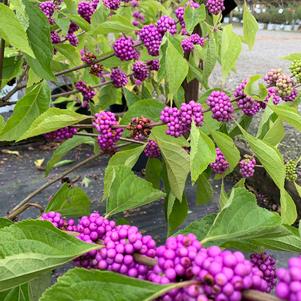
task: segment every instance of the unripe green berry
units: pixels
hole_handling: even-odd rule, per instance
[[[301,82],[301,58],[300,60],[296,60],[291,64],[290,69],[290,70],[292,74],[295,78],[297,82]]]
[[[295,160],[291,160],[286,163],[286,179],[289,181],[293,182],[297,180],[297,162]]]

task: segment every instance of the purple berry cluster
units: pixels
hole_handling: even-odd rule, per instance
[[[218,15],[220,13],[225,9],[224,0],[207,0],[206,5],[207,8],[209,12],[210,13],[214,15]]]
[[[136,50],[134,46],[134,42],[132,38],[128,37],[121,37],[114,42],[113,47],[116,57],[123,61],[135,60],[138,59],[139,55],[138,51]]]
[[[221,250],[218,246],[213,246],[206,249],[202,248],[193,262],[192,272],[197,280],[201,281],[205,296],[209,299],[204,299],[207,300],[239,301],[242,299],[242,291],[249,289],[255,289],[261,291],[267,291],[267,283],[263,278],[263,274],[258,268],[253,266],[251,262],[247,260],[241,252],[234,252],[227,250]]]
[[[298,95],[298,92],[296,88],[293,88],[291,94],[287,96],[286,96],[282,99],[286,102],[291,102],[295,101]]]
[[[113,83],[113,84],[116,88],[120,88],[126,86],[128,82],[128,79],[126,74],[119,68],[116,68],[112,69],[110,77]]]
[[[184,19],[185,9],[186,6],[190,6],[193,9],[199,8],[200,4],[191,0],[186,3],[185,7],[181,6],[179,7],[175,10],[175,14],[182,28],[182,34],[187,34],[187,32],[185,26],[186,26],[185,23]]]
[[[93,125],[100,135],[98,137],[98,142],[100,146],[101,149],[105,151],[113,151],[116,143],[119,139],[123,133],[123,129],[121,128],[114,128],[118,123],[114,114],[110,112],[103,112],[105,111],[95,114],[95,117],[93,121]]]
[[[78,42],[78,37],[73,33],[67,33],[66,38],[66,40],[68,40],[70,44],[71,45],[75,47],[78,45],[79,41]]]
[[[147,61],[147,65],[148,65],[150,71],[159,71],[160,67],[160,63],[159,60],[155,59],[157,60],[151,60]]]
[[[245,115],[249,116],[253,116],[259,112],[261,108],[260,102],[258,102],[251,97],[246,95],[244,91],[245,88],[248,82],[247,80],[243,80],[237,87],[234,93],[234,97],[238,98],[237,99],[237,103],[238,107],[242,110]]]
[[[283,268],[277,269],[277,276],[279,281],[276,287],[276,295],[283,300],[290,301],[297,301],[301,300],[301,257],[295,257],[289,259],[288,264],[288,269]]]
[[[267,89],[268,93],[268,94],[264,102],[263,101],[263,105],[264,103],[268,103],[269,100],[273,100],[272,101],[274,105],[278,105],[281,101],[282,99],[279,94],[278,91],[279,90],[275,87],[270,87]]]
[[[55,3],[52,1],[44,1],[39,4],[40,9],[47,18],[49,23],[52,24],[54,24],[55,23],[53,18],[52,17],[55,11],[56,7]]]
[[[135,26],[138,26],[145,21],[145,17],[144,17],[143,13],[142,13],[139,11],[134,11],[132,15],[134,19],[135,20],[131,23]]]
[[[156,253],[156,244],[150,235],[142,235],[136,226],[120,225],[107,232],[103,240],[104,248],[100,249],[96,257],[97,263],[98,261],[97,267],[102,270],[108,270],[116,272],[140,279],[145,279],[150,268],[143,264],[138,263],[135,259],[135,254],[141,254],[153,258]]]
[[[274,86],[278,80],[279,78],[283,73],[282,69],[278,68],[280,69],[272,69],[269,71],[267,73],[264,77],[264,81],[270,86]]]
[[[65,223],[65,221],[60,213],[52,211],[48,212],[43,212],[40,218],[42,220],[48,221],[52,223],[56,228],[62,229],[64,227]]]
[[[210,166],[215,173],[219,174],[223,174],[229,167],[229,163],[226,159],[224,155],[220,149],[218,148],[216,148],[216,158],[214,162],[209,164],[211,165]]]
[[[92,65],[96,59],[96,57],[93,53],[86,50],[85,49],[81,49],[80,52],[81,60],[89,65]]]
[[[156,25],[151,24],[143,27],[138,33],[138,35],[141,41],[142,41],[148,52],[150,56],[157,56],[159,55],[159,51],[162,40],[162,36],[158,29]]]
[[[190,131],[191,124],[193,120],[198,127],[202,126],[204,117],[203,114],[203,110],[201,104],[195,102],[195,101],[191,100],[188,104],[184,103],[181,106],[180,110],[176,108],[165,107],[161,113],[160,118],[163,123],[167,124],[168,129],[167,129],[166,133],[171,136],[178,137]]]
[[[121,3],[121,1],[119,0],[103,0],[103,2],[104,6],[105,6],[110,9],[113,10],[117,10],[119,7]]]
[[[95,64],[90,65],[90,74],[94,75],[100,78],[104,77],[103,76],[103,66],[101,64],[97,63]]]
[[[181,43],[182,49],[183,47],[184,52],[188,53],[193,51],[195,45],[199,45],[203,47],[205,44],[205,39],[197,34],[192,34],[192,35],[184,39]]]
[[[51,31],[50,35],[52,44],[57,44],[61,42],[61,39],[59,35],[56,31]]]
[[[256,162],[255,158],[249,157],[244,158],[246,159],[241,160],[239,164],[240,168],[240,172],[243,178],[246,178],[253,177],[255,172],[255,168]]]
[[[65,127],[55,131],[44,134],[45,139],[49,141],[53,141],[57,142],[64,141],[64,140],[72,138],[77,132],[77,128],[71,127]]]
[[[156,158],[160,157],[161,153],[158,145],[155,141],[151,140],[149,140],[144,150],[144,154],[148,157],[152,158]]]
[[[209,96],[207,100],[207,103],[210,108],[212,112],[212,117],[217,120],[223,122],[231,121],[234,110],[230,97],[227,94],[222,91],[213,91]]]
[[[267,287],[266,292],[271,292],[274,288],[275,287],[277,282],[276,271],[276,260],[273,256],[268,254],[265,252],[261,253],[255,253],[250,255],[250,260],[253,265],[254,266],[258,268],[263,274],[263,278],[267,283]]]
[[[142,82],[143,81],[148,78],[149,74],[149,69],[147,64],[141,61],[136,61],[133,65],[132,69],[134,78]]]
[[[96,94],[95,90],[91,87],[87,85],[84,81],[78,81],[75,85],[76,89],[82,94],[83,98],[83,102],[82,106],[85,107],[87,107],[89,103],[93,98]]]
[[[162,16],[157,22],[157,28],[159,32],[160,32],[162,36],[167,32],[168,32],[173,35],[177,32],[176,24],[175,20],[168,16]]]
[[[93,5],[90,1],[82,1],[78,3],[78,8],[77,10],[79,15],[88,22],[90,23],[91,19],[92,16],[95,11],[95,9]]]

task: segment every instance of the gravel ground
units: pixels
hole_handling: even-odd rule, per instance
[[[19,202],[29,193],[42,185],[46,181],[43,177],[43,171],[37,169],[33,162],[38,159],[49,159],[52,151],[49,147],[42,143],[36,143],[32,145],[23,145],[1,148],[18,151],[20,156],[0,152],[0,216],[5,215],[7,211]],[[257,42],[253,51],[248,51],[245,46],[237,67],[237,73],[233,73],[225,83],[225,87],[232,90],[242,79],[254,74],[264,74],[268,69],[280,67],[287,71],[289,64],[287,61],[281,60],[279,58],[291,53],[300,51],[301,39],[301,33],[273,32],[262,31],[258,33]],[[153,204],[128,213],[127,218],[130,222],[139,226],[145,231],[153,234],[156,239],[160,240],[164,239],[166,231],[164,224],[164,216],[161,203],[157,202]],[[71,178],[80,175],[82,180],[86,175],[90,181],[89,187],[85,189],[93,201],[93,209],[103,210],[103,204],[98,203],[103,190],[103,173],[108,159],[104,157],[90,164],[75,173],[70,175]],[[188,185],[187,190],[190,206],[190,212],[186,224],[197,218],[212,212],[216,212],[219,192],[219,187],[218,183],[213,183],[215,190],[214,201],[209,204],[201,206],[195,206],[194,199],[193,188]],[[287,137],[281,147],[286,156],[293,158],[300,154],[300,135],[287,126]],[[45,205],[48,199],[57,189],[59,185],[54,185],[33,199],[34,202],[39,202]],[[82,159],[89,155],[86,149],[79,149],[69,155],[68,158],[77,161]],[[219,78],[219,69],[217,68],[214,73],[211,80],[212,86],[216,86],[220,85]],[[25,213],[23,217],[35,217],[38,213],[33,209]],[[278,259],[282,262],[286,260],[286,255],[277,252]],[[55,170],[50,177],[53,177],[67,167],[63,167]],[[229,188],[231,183],[226,183],[226,189]],[[241,28],[236,30],[240,32]]]

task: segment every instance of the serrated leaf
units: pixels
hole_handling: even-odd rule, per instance
[[[154,140],[156,141],[159,146],[162,156],[166,165],[168,179],[171,190],[175,197],[182,201],[183,193],[185,186],[186,180],[190,170],[189,161],[189,156],[183,148],[177,144],[164,140],[158,136],[154,136]]]
[[[106,85],[108,86],[104,86],[99,92],[98,97],[99,100],[97,104],[96,103],[97,111],[98,111],[101,109],[107,109],[110,105],[115,104],[122,104],[122,91],[121,89],[117,89],[112,85]]]
[[[46,169],[45,171],[46,177],[52,169],[68,152],[82,144],[86,144],[94,146],[96,142],[92,137],[78,136],[73,136],[72,138],[68,139],[61,144],[57,148],[53,153],[51,158],[50,159],[47,163]]]
[[[241,45],[241,40],[238,35],[234,33],[232,25],[228,25],[223,28],[222,39],[221,51],[221,55],[222,75],[225,80],[230,73],[235,67],[241,51],[242,46]]]
[[[216,154],[215,151],[215,146],[213,142],[201,129],[197,128],[193,121],[190,134],[191,140],[190,144],[191,148],[190,155],[190,162],[191,178],[192,182],[196,182],[198,178],[206,169],[210,163],[215,161]]]
[[[185,27],[189,34],[190,33],[191,34],[198,23],[203,22],[206,18],[206,14],[205,5],[203,4],[198,7],[199,8],[194,8],[189,5],[186,8],[184,14]]]
[[[67,262],[91,250],[98,248],[100,246],[87,244],[55,228],[51,223],[37,220],[26,220],[4,228],[0,230],[0,252],[1,256],[0,261],[0,291],[9,289],[34,279],[43,273]]]
[[[55,46],[56,50],[62,54],[71,64],[71,67],[80,65],[81,63],[80,55],[77,49],[73,46],[69,44],[64,44],[60,43],[62,44],[56,44]]]
[[[204,172],[203,174],[201,174],[196,182],[196,203],[199,204],[205,204],[211,200],[213,195],[213,190],[211,185],[207,177]]]
[[[244,5],[243,16],[243,39],[245,43],[249,46],[249,50],[250,50],[254,47],[257,31],[258,33],[259,27],[255,18],[250,11],[247,3],[245,1]]]
[[[243,188],[235,188],[232,193],[232,198],[217,216],[206,237],[203,241],[203,243],[216,241],[220,242],[245,240],[250,239],[255,239],[269,237],[278,237],[288,235],[288,231],[281,224],[281,220],[280,216],[258,206],[254,195]]]
[[[132,172],[130,167],[120,165],[108,167],[106,171],[106,176],[112,174],[109,177],[110,183],[105,182],[105,188],[104,195],[109,197],[108,198],[106,209],[106,215],[109,216],[127,210],[132,209],[148,204],[161,198],[165,196],[163,192],[154,188],[152,184],[138,177]]]
[[[208,88],[208,80],[216,64],[217,60],[217,47],[216,42],[213,36],[214,35],[209,35],[209,38],[205,45],[205,55],[206,53],[203,63],[203,82],[206,88]]]
[[[0,218],[0,229],[11,225],[12,224],[14,223],[10,220],[5,218]]]
[[[94,301],[143,301],[149,301],[154,300],[170,290],[177,287],[178,284],[160,285],[145,281],[140,280],[115,273],[106,271],[90,270],[76,268],[71,270],[70,270],[58,279],[57,283],[45,292],[39,301],[52,301],[56,300],[63,301],[81,301],[85,300]]]
[[[75,124],[87,119],[87,115],[82,115],[67,109],[50,108],[42,114],[37,118],[33,122],[28,130],[20,137],[19,137],[17,141],[23,140],[32,137],[54,131],[61,128]]]
[[[171,38],[168,38],[168,42],[166,52],[165,64],[166,80],[169,90],[169,97],[171,97],[176,94],[182,83],[185,79],[188,73],[189,67],[188,63],[184,58],[182,53],[176,48],[171,40]]]
[[[8,120],[5,126],[2,130],[0,134],[0,141],[9,141],[18,140],[32,124],[35,119],[44,112],[48,109],[50,102],[50,91],[48,85],[44,82],[35,87],[21,99],[17,103],[15,107],[14,111],[12,115]]]
[[[230,166],[226,171],[224,175],[226,175],[232,172],[237,165],[240,159],[240,153],[231,137],[223,133],[215,131],[214,130],[211,134],[218,147],[220,148],[226,159],[229,163]]]
[[[22,25],[19,21],[16,16],[10,8],[4,4],[0,2],[0,37],[7,41],[7,43],[15,47],[23,52],[28,54],[30,56],[34,57],[34,54],[29,44],[27,36],[25,31]]]
[[[78,187],[71,187],[66,183],[64,183],[57,192],[53,195],[48,204],[45,210],[45,212],[53,211],[60,212],[63,216],[68,217],[78,217],[86,215],[90,213],[91,200],[84,190]]]
[[[30,59],[29,62],[30,67],[41,77],[48,80],[55,80],[54,74],[51,69],[51,64],[53,53],[53,47],[50,38],[50,27],[47,19],[39,7],[38,3],[35,3],[28,0],[22,0],[25,6],[26,13],[29,18],[29,25],[27,29],[27,34],[30,46],[34,54],[36,59]]]
[[[1,84],[0,89],[6,85],[8,81],[9,81],[15,77],[21,72],[22,68],[22,59],[19,58],[21,57],[15,56],[14,57],[10,57],[4,58],[2,76],[2,80]]]
[[[221,188],[220,192],[220,196],[219,200],[220,204],[220,207],[223,208],[226,206],[229,201],[229,198],[226,192],[225,193],[224,185],[224,181],[222,180]]]
[[[109,18],[104,22],[98,25],[93,31],[96,34],[119,33],[121,32],[126,33],[131,33],[136,30],[136,26],[135,28],[131,23],[130,20],[125,17],[118,15],[114,15],[110,18]]]

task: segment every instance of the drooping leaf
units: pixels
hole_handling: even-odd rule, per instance
[[[35,87],[21,99],[17,103],[13,113],[2,130],[0,134],[0,141],[9,141],[18,140],[26,131],[32,124],[35,119],[48,109],[50,101],[50,91],[47,84],[44,82]]]
[[[78,217],[86,215],[90,213],[91,200],[84,190],[79,187],[71,187],[66,183],[64,183],[57,192],[53,195],[48,204],[45,210],[45,212],[53,211],[60,212],[63,216],[68,217]]]
[[[263,141],[271,145],[277,146],[275,145],[277,145],[282,141],[285,136],[285,130],[281,120],[278,118],[273,124],[264,136]]]
[[[219,243],[229,241],[234,241],[263,238],[268,237],[279,237],[288,235],[288,231],[281,224],[281,220],[280,216],[258,206],[254,195],[243,188],[236,188],[231,192],[232,198],[217,216],[206,237],[203,241],[203,243],[208,242],[217,242]]]
[[[105,85],[100,91],[98,95],[99,96],[99,100],[96,106],[97,106],[97,111],[99,111],[101,109],[107,109],[110,105],[117,104],[122,104],[122,94],[121,89],[117,89],[112,85]]]
[[[198,178],[204,171],[210,163],[215,161],[216,154],[215,153],[215,146],[212,140],[200,129],[196,127],[193,122],[191,129],[190,136],[191,134],[191,139],[190,146],[191,144],[190,157],[190,164],[191,176],[192,182],[196,182]]]
[[[220,201],[220,207],[223,208],[226,206],[229,200],[229,198],[224,188],[224,180],[222,180],[221,188],[220,193],[219,203]]]
[[[18,141],[23,140],[27,138],[36,136],[53,131],[68,126],[78,123],[88,118],[86,117],[88,116],[79,114],[70,110],[64,109],[54,108],[50,108],[37,118],[33,122],[30,127],[22,136],[18,138]]]
[[[29,26],[27,29],[27,34],[30,46],[35,56],[35,59],[31,58],[28,61],[31,68],[41,77],[48,80],[54,80],[55,78],[53,73],[51,69],[51,62],[53,54],[53,47],[50,38],[50,27],[47,19],[39,7],[38,3],[32,2],[28,0],[22,0],[25,6],[26,13],[29,18]]]
[[[261,101],[265,100],[268,94],[268,93],[267,89],[263,83],[258,82],[261,78],[263,76],[259,75],[255,75],[251,77],[250,77],[244,91],[246,94],[246,95],[250,96],[255,99],[259,101]]]
[[[130,167],[125,166],[121,165],[114,165],[106,169],[105,182],[105,189],[104,194],[106,198],[108,198],[107,202],[106,211],[106,215],[109,216],[127,210],[136,208],[147,204],[160,199],[165,195],[162,191],[155,189],[152,184],[138,177],[132,172]]]
[[[85,300],[94,301],[150,301],[159,297],[171,289],[176,288],[178,284],[160,285],[145,281],[140,280],[115,273],[106,271],[90,270],[76,268],[71,270],[70,270],[58,279],[57,283],[45,292],[39,301],[52,301],[56,300],[63,301],[81,301]]]
[[[15,57],[10,57],[4,58],[2,76],[2,80],[1,84],[0,89],[6,85],[8,81],[9,81],[15,77],[21,72],[22,66],[22,60],[17,56],[13,56]]]
[[[98,248],[98,246],[85,243],[59,230],[48,222],[36,220],[26,220],[4,228],[0,230],[0,252],[1,256],[0,261],[0,291],[9,289],[34,279],[43,273],[67,262],[91,250]]]
[[[166,165],[167,173],[168,178],[170,187],[172,192],[177,199],[182,200],[183,194],[184,189],[187,177],[190,170],[189,161],[189,156],[185,150],[180,146],[178,144],[172,143],[166,140],[161,139],[159,136],[153,137],[159,146],[162,156]]]
[[[151,182],[153,186],[157,189],[160,189],[160,185],[162,168],[162,161],[161,163],[160,159],[154,158],[149,158],[147,162],[147,163],[145,171],[145,179],[150,182]]]
[[[241,40],[239,36],[233,31],[233,27],[232,25],[228,25],[223,28],[222,38],[221,53],[221,61],[223,78],[225,79],[234,68],[235,68],[237,60],[240,54],[242,48],[241,44]]]
[[[213,194],[213,190],[208,178],[204,172],[203,174],[201,174],[196,182],[196,203],[199,204],[204,204],[208,202],[212,199]]]
[[[52,169],[68,152],[82,144],[86,144],[94,146],[96,142],[92,137],[78,136],[73,136],[72,138],[68,139],[58,146],[54,152],[53,152],[52,156],[48,162],[45,171],[46,177]]]
[[[27,36],[25,31],[22,25],[19,21],[14,13],[9,7],[2,3],[0,3],[0,37],[4,39],[9,44],[15,47],[23,52],[28,54],[30,56],[34,57],[33,52],[29,44]]]
[[[245,1],[244,5],[243,18],[243,38],[244,42],[248,45],[250,50],[252,49],[255,43],[256,35],[259,29],[259,27],[255,18],[250,11],[247,3]]]
[[[206,16],[206,14],[205,5],[203,4],[196,8],[192,8],[189,4],[186,8],[184,14],[185,27],[189,34],[190,33],[191,34],[197,24],[205,20]]]
[[[205,57],[203,61],[203,83],[207,89],[208,87],[208,80],[216,64],[217,60],[217,55],[218,57],[217,51],[217,47],[216,42],[213,35],[209,35],[209,38],[205,45]]]

